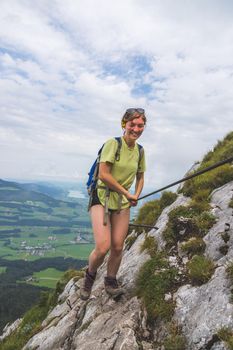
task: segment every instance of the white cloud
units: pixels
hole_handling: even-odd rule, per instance
[[[86,0],[88,1],[60,0],[33,2],[26,0],[2,0],[0,6],[0,40],[1,44],[0,55],[1,76],[0,81],[0,119],[1,123],[0,144],[4,152],[0,155],[1,177],[50,178],[84,178],[98,149],[105,140],[121,133],[120,120],[125,108],[132,106],[143,106],[147,111],[148,125],[140,141],[146,148],[148,169],[147,174],[147,187],[156,187],[164,185],[183,175],[193,162],[199,159],[220,139],[231,130],[233,104],[232,100],[233,54],[233,29],[232,18],[233,6],[231,1],[184,1],[121,0],[117,2]]]

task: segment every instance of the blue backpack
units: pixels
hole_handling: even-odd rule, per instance
[[[88,179],[86,184],[88,193],[90,197],[94,194],[93,193],[97,186],[98,175],[99,171],[99,164],[102,150],[104,146],[104,143],[101,148],[100,148],[98,152],[97,157],[90,169],[90,170],[88,174]],[[118,147],[115,156],[115,160],[118,161],[120,160],[120,152],[122,144],[122,142],[121,137],[115,137],[118,143]],[[143,148],[141,145],[137,144],[138,145],[139,153],[139,162],[140,162],[143,152]]]

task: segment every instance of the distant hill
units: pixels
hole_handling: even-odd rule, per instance
[[[25,184],[20,184],[20,187],[27,191],[33,191],[45,194],[54,198],[59,199],[64,196],[64,192],[66,191],[60,187],[56,186],[52,184],[31,183],[23,183]]]
[[[46,191],[45,190],[45,186],[42,186],[34,184],[19,184],[15,182],[11,182],[3,180],[0,179],[0,202],[5,201],[24,202],[30,200],[28,201],[33,201],[42,202],[48,205],[57,207],[61,205],[60,201],[42,192]]]
[[[69,227],[78,223],[77,218],[79,217],[83,207],[78,203],[59,200],[52,197],[46,194],[32,190],[32,188],[39,189],[40,186],[31,184],[29,185],[23,185],[13,182],[6,181],[1,179],[0,182],[0,226],[16,226],[20,225],[35,226],[50,226]]]
[[[92,243],[92,233],[90,219],[87,210],[87,205],[82,201],[79,202],[75,201],[71,202],[67,201],[59,200],[45,194],[34,191],[23,189],[19,183],[0,180],[0,257],[11,257],[11,259],[24,259],[33,256],[37,257],[42,256],[66,256],[77,257],[85,255],[85,253],[81,253],[79,248],[75,248],[75,243]]]

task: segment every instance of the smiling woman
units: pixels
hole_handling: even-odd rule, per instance
[[[104,282],[106,292],[111,296],[116,297],[124,293],[123,288],[119,287],[116,277],[121,261],[124,242],[128,231],[130,211],[130,206],[137,206],[137,200],[142,190],[144,184],[145,158],[144,150],[136,142],[143,132],[146,122],[145,111],[141,108],[128,108],[122,118],[121,123],[123,131],[123,137],[118,141],[114,138],[109,140],[105,143],[101,152],[99,167],[99,178],[97,183],[97,187],[92,198],[90,206],[90,212],[95,242],[95,248],[91,253],[89,259],[89,264],[81,291],[81,298],[85,300],[89,298],[98,268],[102,263],[108,251],[110,251],[107,267],[107,275]],[[133,183],[136,177],[135,191],[133,195],[128,191]],[[117,143],[120,142],[120,151]]]

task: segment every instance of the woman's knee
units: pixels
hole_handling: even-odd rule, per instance
[[[109,247],[105,246],[101,247],[97,247],[95,248],[95,252],[99,259],[100,258],[104,258],[108,252],[109,251]]]
[[[117,245],[119,246],[111,246],[111,253],[113,253],[115,255],[121,255],[123,250],[123,246]]]

